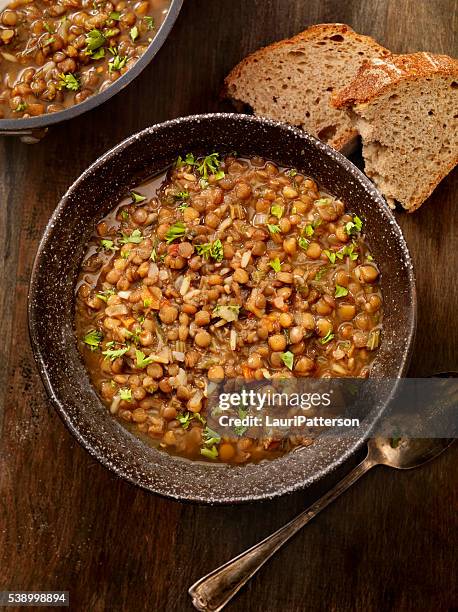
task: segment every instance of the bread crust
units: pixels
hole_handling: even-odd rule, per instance
[[[332,24],[318,24],[312,25],[302,32],[290,38],[281,40],[261,48],[252,53],[239,62],[232,70],[225,79],[223,92],[227,97],[231,97],[227,90],[232,82],[240,78],[241,73],[246,66],[257,61],[273,50],[280,49],[283,47],[294,46],[298,43],[303,42],[307,42],[316,39],[320,39],[324,36],[349,35],[359,42],[365,42],[369,46],[373,46],[375,51],[379,54],[388,56],[392,53],[382,46],[369,36],[358,34],[349,25],[338,23]]]
[[[356,33],[350,26],[339,23],[321,24],[312,25],[302,32],[290,38],[281,40],[259,49],[247,56],[235,66],[225,79],[223,89],[221,93],[222,97],[231,99],[236,102],[243,102],[236,97],[231,91],[231,86],[235,88],[237,82],[242,76],[245,69],[260,61],[264,61],[272,51],[289,47],[294,47],[299,44],[334,36],[343,36],[350,37],[354,40],[373,48],[375,55],[384,57],[390,55],[390,51],[382,46],[370,37]],[[343,135],[341,135],[339,139],[332,142],[335,149],[342,150],[350,150],[356,141],[358,134],[356,130],[349,130]]]
[[[371,60],[365,60],[352,82],[332,96],[331,102],[336,108],[341,109],[362,104],[367,104],[394,88],[402,81],[413,81],[423,78],[441,75],[446,76],[458,76],[458,60],[445,55],[436,55],[425,52],[413,53],[415,54],[397,55],[391,55],[383,59],[375,58]]]

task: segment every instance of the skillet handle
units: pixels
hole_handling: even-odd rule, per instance
[[[28,144],[36,144],[41,141],[46,134],[49,128],[41,128],[43,129],[38,129],[20,130],[22,129],[14,130],[0,130],[0,136],[4,135],[7,136],[18,136],[23,143]]]
[[[353,484],[364,474],[377,463],[368,456],[350,472],[326,494],[287,524],[257,544],[226,563],[202,578],[190,587],[189,591],[194,607],[201,612],[219,612],[251,578],[281,547],[322,510]]]

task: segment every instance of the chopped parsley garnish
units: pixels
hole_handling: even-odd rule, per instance
[[[154,28],[155,26],[155,22],[153,17],[149,16],[145,16],[143,19],[147,25],[147,29],[150,30]]]
[[[270,261],[268,265],[277,273],[281,271],[281,263],[279,257],[274,258],[276,259]]]
[[[323,251],[328,258],[331,263],[334,264],[336,260],[336,252],[328,250],[325,250]]]
[[[139,27],[135,26],[131,28],[130,33],[130,37],[133,43],[139,37],[139,33],[138,28]]]
[[[130,194],[132,198],[133,203],[140,203],[146,200],[146,196],[144,196],[133,191],[131,191]]]
[[[221,161],[217,152],[196,160],[192,153],[188,153],[184,159],[180,156],[177,158],[176,167],[179,168],[185,165],[195,166],[201,178],[201,188],[205,188],[209,185],[207,181],[210,175],[214,176],[216,180],[221,180],[226,174],[220,169]],[[202,185],[202,181],[206,182]]]
[[[129,243],[138,244],[143,241],[143,237],[141,232],[139,229],[135,229],[130,235],[123,234],[122,239],[121,237],[120,242],[121,244],[125,244]]]
[[[103,36],[104,34],[105,38],[111,38],[119,34],[119,29],[117,28],[111,28],[113,29],[108,29],[104,31]]]
[[[132,390],[129,388],[121,388],[119,391],[120,396],[121,400],[128,401],[128,402],[132,401]]]
[[[374,260],[372,255],[369,252],[366,256],[367,261],[372,262]]]
[[[113,361],[123,356],[129,349],[129,347],[125,347],[118,349],[116,349],[110,348],[113,347],[115,343],[113,341],[108,343],[107,342],[107,347],[111,347],[102,352],[106,359]]]
[[[62,73],[59,76],[58,90],[65,88],[72,91],[78,91],[80,87],[80,84],[76,76],[70,73],[66,74]]]
[[[24,102],[22,102],[18,104],[14,110],[14,112],[22,112],[26,110],[27,106],[28,105]]]
[[[353,243],[349,245],[347,245],[338,251],[336,253],[337,258],[341,260],[346,256],[347,256],[353,261],[357,259],[358,258],[358,254],[355,250],[355,246]]]
[[[157,252],[156,247],[155,245],[152,249],[150,256],[150,260],[153,260],[151,261],[156,262],[157,258]]]
[[[216,446],[221,440],[221,437],[218,433],[206,426],[202,433],[202,439],[204,446],[201,450],[201,454],[206,457],[212,459],[216,459],[218,456],[218,450]]]
[[[185,209],[189,207],[189,204],[185,202],[183,202],[177,207],[179,211],[183,212]]]
[[[113,56],[109,61],[108,66],[110,74],[115,71],[118,71],[125,67],[127,62],[127,56],[120,56],[116,50],[109,49]]]
[[[308,247],[310,243],[309,242],[306,238],[302,237],[301,237],[298,239],[298,243],[301,249],[302,248],[303,250],[307,250]]]
[[[98,49],[104,45],[106,41],[106,38],[99,29],[92,29],[87,35],[85,40],[86,44],[86,53],[90,54]]]
[[[135,354],[136,356],[136,368],[141,369],[142,369],[154,362],[154,358],[152,357],[146,357],[144,353],[136,348]]]
[[[101,59],[105,57],[105,49],[102,47],[96,51],[92,53],[91,57],[95,60]]]
[[[247,431],[248,427],[241,425],[239,426],[235,426],[233,429],[235,434],[240,437],[241,436]],[[239,407],[238,411],[238,415],[240,419],[244,419],[248,414],[248,410],[241,407]]]
[[[294,357],[293,353],[289,351],[280,354],[280,357],[286,367],[291,371],[293,370]]]
[[[120,12],[114,11],[110,13],[109,17],[111,20],[118,21],[120,20]]]
[[[180,168],[184,165],[190,165],[192,166],[196,164],[195,159],[193,154],[189,153],[185,156],[184,160],[180,154],[178,157],[176,163],[176,168]]]
[[[176,419],[177,419],[181,426],[185,429],[187,429],[193,419],[198,420],[203,424],[205,425],[206,423],[205,419],[198,413],[187,412],[182,414],[177,415]]]
[[[212,312],[212,317],[219,317],[229,322],[235,321],[239,318],[240,306],[238,305],[219,305],[214,308]]]
[[[356,215],[355,215],[352,221],[347,222],[345,226],[345,230],[349,236],[357,233],[361,231],[362,229],[363,223],[361,219]]]
[[[211,243],[206,243],[195,246],[197,254],[202,255],[206,260],[210,259],[210,257],[214,259],[218,262],[222,261],[223,257],[223,247],[221,241],[218,239]]]
[[[287,175],[292,178],[296,176],[297,174],[297,170],[293,168],[286,172]]]
[[[324,345],[331,341],[335,336],[331,331],[330,329],[323,338],[320,339],[320,343],[323,345]]]
[[[52,34],[56,32],[55,31],[52,26],[45,22],[44,25],[43,23],[45,29],[46,29],[48,33]]]
[[[85,336],[83,341],[90,347],[92,351],[95,351],[99,346],[103,338],[103,334],[99,331],[94,329],[88,332]]]
[[[335,289],[335,296],[333,297],[338,298],[343,297],[348,295],[348,290],[347,288],[340,285],[336,284]]]
[[[101,246],[107,250],[112,250],[113,252],[119,248],[113,244],[115,243],[111,240],[107,239],[103,239],[102,241],[101,239]]]
[[[271,214],[275,216],[279,219],[282,217],[284,209],[283,210],[283,206],[277,205],[273,205],[271,208]]]
[[[129,213],[125,208],[123,211],[122,209],[121,216],[120,214],[122,220],[125,221],[127,221],[129,218]]]
[[[97,293],[96,296],[97,297],[105,302],[107,302],[110,296],[115,294],[115,290],[113,289],[108,289],[104,291]]]
[[[55,41],[56,40],[55,37],[51,37],[42,43],[44,44],[42,45],[47,46],[53,44]]]
[[[187,230],[185,225],[181,222],[177,222],[169,228],[165,236],[167,244],[171,244],[172,242],[185,236]]]
[[[267,224],[267,227],[270,233],[274,233],[272,234],[279,233],[280,231],[280,227],[277,225],[271,224]]]
[[[210,448],[203,447],[200,451],[201,455],[202,455],[210,459],[215,459],[217,458],[219,454],[216,445],[215,445]]]
[[[190,196],[189,192],[187,191],[181,191],[177,193],[173,195],[173,196],[176,201],[182,201],[187,200]]]
[[[204,179],[208,179],[209,173],[216,176],[218,180],[224,177],[224,172],[219,171],[221,163],[218,153],[212,153],[202,159],[200,163],[197,162],[197,169],[199,173]]]
[[[306,236],[311,237],[314,233],[314,228],[312,224],[307,224],[304,229],[304,232]]]

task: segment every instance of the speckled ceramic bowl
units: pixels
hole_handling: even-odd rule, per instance
[[[414,279],[410,257],[400,229],[386,203],[367,178],[348,160],[325,144],[297,129],[263,119],[238,114],[210,114],[181,118],[151,127],[125,140],[94,163],[68,190],[49,222],[38,250],[32,275],[29,298],[29,323],[33,349],[42,379],[53,404],[76,439],[104,465],[123,478],[150,491],[177,499],[214,503],[231,503],[269,498],[299,489],[322,477],[343,462],[364,443],[364,435],[356,439],[321,439],[309,447],[275,460],[255,465],[237,466],[191,462],[172,457],[144,444],[108,414],[92,387],[78,352],[73,327],[75,282],[87,242],[97,222],[114,206],[121,190],[132,187],[143,177],[162,171],[182,153],[236,152],[248,156],[257,154],[283,165],[295,167],[318,180],[321,186],[342,199],[349,209],[364,217],[366,230],[374,257],[380,266],[384,299],[384,326],[383,341],[373,369],[374,376],[397,378],[404,374],[409,360],[416,320],[416,300]],[[382,394],[371,410],[368,428],[383,411],[389,398]]]

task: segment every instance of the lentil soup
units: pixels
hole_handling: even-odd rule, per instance
[[[146,50],[166,16],[171,0],[121,0],[117,2],[93,0],[13,0],[0,14],[0,118],[25,118],[59,111],[82,102],[90,96],[104,90],[133,66]]]
[[[246,159],[214,153],[203,158],[189,154],[179,160],[165,175],[146,181],[125,196],[98,225],[84,258],[76,290],[76,330],[79,348],[93,384],[109,412],[144,439],[173,454],[192,459],[238,463],[274,458],[309,440],[298,437],[283,439],[222,438],[206,425],[207,382],[228,379],[258,380],[297,377],[367,377],[381,340],[382,302],[378,270],[365,240],[363,220],[347,211],[343,202],[322,191],[313,179],[259,158]]]

